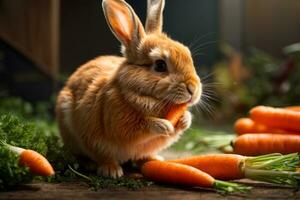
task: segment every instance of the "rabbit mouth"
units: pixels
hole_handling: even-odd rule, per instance
[[[180,104],[188,104],[190,106],[197,104],[199,102],[201,95],[201,91],[198,92],[194,94],[193,95],[189,93],[180,94],[175,94],[170,97],[171,98],[165,99],[168,103],[169,103],[177,105]]]
[[[187,104],[190,106],[194,105],[198,103],[202,94],[202,86],[200,82],[196,81],[192,82],[193,81],[188,81],[184,82],[179,82],[171,84],[166,92],[164,96],[168,95],[166,96],[170,97],[167,99],[174,104]]]
[[[176,105],[181,104],[186,104],[184,103],[188,104],[193,103],[193,99],[192,95],[188,94],[187,95],[179,96],[175,95],[174,97],[170,99],[170,102]]]

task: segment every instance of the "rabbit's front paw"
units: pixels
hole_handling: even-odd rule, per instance
[[[107,164],[99,165],[97,168],[97,174],[100,176],[112,178],[118,178],[123,176],[123,171],[120,165],[115,163],[111,163]]]
[[[188,111],[186,111],[180,118],[178,121],[178,123],[177,123],[175,128],[177,133],[178,130],[179,131],[184,131],[188,129],[191,125],[192,121],[192,114]]]
[[[163,135],[167,135],[166,136],[174,134],[174,128],[172,124],[168,120],[157,118],[152,118],[149,124],[150,127],[149,128],[151,132]]]

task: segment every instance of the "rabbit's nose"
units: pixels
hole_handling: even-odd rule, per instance
[[[190,83],[191,84],[187,84],[187,90],[192,96],[195,92],[196,88],[196,86]]]

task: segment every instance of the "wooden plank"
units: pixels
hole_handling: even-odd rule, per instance
[[[59,1],[57,0],[0,0],[0,37],[5,41],[22,53],[40,67],[47,73],[53,76],[57,73],[58,63],[59,63],[58,50],[59,32],[58,28],[59,12]]]
[[[60,0],[52,0],[51,3],[51,15],[50,20],[51,26],[50,30],[51,30],[52,41],[51,45],[52,53],[52,68],[51,72],[53,76],[54,80],[58,80],[59,69],[60,59]]]
[[[203,200],[215,200],[213,199],[232,200],[257,199],[263,200],[264,199],[291,199],[295,200],[300,198],[300,192],[290,188],[283,188],[272,186],[267,184],[248,182],[248,184],[254,187],[252,192],[246,193],[222,195],[210,189],[200,188],[159,185],[154,185],[136,190],[132,190],[124,188],[100,189],[97,191],[90,190],[86,182],[70,182],[66,183],[53,184],[45,183],[40,183],[30,184],[25,187],[23,186],[16,190],[1,193],[0,200],[26,199],[31,200],[38,200],[43,199],[54,200],[58,199],[63,200],[70,200],[74,199],[83,200],[98,200],[103,199],[108,200],[115,199],[130,200],[134,199],[153,200],[159,199],[172,200],[176,199]],[[247,183],[246,179],[243,183]]]

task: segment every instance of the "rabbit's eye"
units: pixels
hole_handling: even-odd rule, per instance
[[[167,72],[167,65],[165,61],[163,60],[156,60],[155,63],[154,70],[158,72]]]

